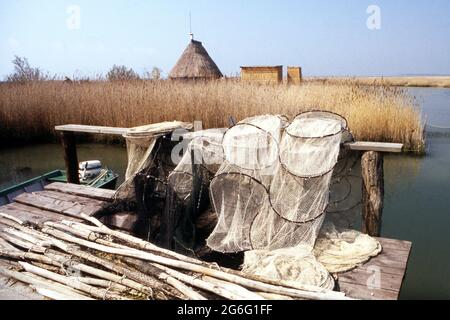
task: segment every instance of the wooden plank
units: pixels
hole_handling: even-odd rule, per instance
[[[409,252],[405,251],[383,251],[379,255],[371,259],[368,263],[382,267],[389,267],[393,268],[402,269],[404,270],[406,267],[407,261],[409,257]]]
[[[377,238],[383,247],[383,251],[378,256],[371,259],[364,265],[347,272],[338,274],[338,283],[341,291],[354,298],[363,299],[397,299],[401,289],[410,253],[411,242],[391,239]]]
[[[364,285],[367,286],[369,282],[372,278],[377,277],[376,273],[379,272],[379,288],[399,292],[402,284],[403,278],[403,274],[396,274],[388,273],[384,272],[384,268],[376,265],[371,264],[364,269],[358,268],[352,271],[346,272],[339,275],[339,283],[345,282],[347,283]]]
[[[344,147],[350,150],[361,151],[372,151],[381,152],[398,153],[402,152],[403,144],[399,143],[372,142],[360,141],[356,141],[358,142],[354,142],[344,143]]]
[[[74,132],[93,133],[100,134],[121,135],[125,134],[128,130],[129,128],[118,127],[98,126],[83,125],[75,124],[68,124],[64,125],[55,126],[55,131]]]
[[[115,193],[115,190],[110,190],[92,187],[81,185],[70,184],[58,182],[54,182],[44,187],[45,190],[51,190],[75,195],[94,199],[106,201],[113,201]]]
[[[7,205],[0,207],[0,212],[11,215],[21,220],[31,222],[40,225],[47,221],[57,221],[63,219],[70,219],[57,213],[45,210],[40,209],[35,207],[25,205],[17,203],[12,203]],[[77,219],[75,220],[82,221]]]
[[[77,203],[61,200],[45,197],[41,195],[32,193],[25,193],[16,197],[15,201],[19,203],[54,212],[71,216],[75,217],[79,217],[81,212],[87,215],[93,215],[102,211],[104,207],[96,205],[84,205]]]
[[[108,202],[96,199],[85,197],[75,195],[51,190],[46,190],[42,191],[37,191],[33,193],[35,194],[42,195],[42,196],[54,199],[67,201],[77,203],[84,205],[93,205],[104,206],[108,205]]]
[[[365,285],[350,283],[343,282],[339,284],[340,288],[340,291],[346,293],[347,296],[358,299],[371,300],[398,300],[399,293],[395,291],[388,290],[382,289],[377,289],[369,288]]]
[[[392,250],[403,251],[408,251],[408,253],[411,249],[412,243],[409,241],[392,239],[384,238],[376,238],[378,237],[374,238],[379,241],[383,248],[383,250],[394,249]]]
[[[54,126],[56,131],[74,132],[91,133],[102,134],[121,135],[126,134],[129,128],[119,127],[97,126],[84,125],[74,124],[67,124],[65,125]],[[345,143],[343,146],[351,150],[369,151],[390,152],[401,152],[404,144],[398,143],[372,142],[359,141],[357,142],[353,142]]]
[[[405,268],[394,267],[382,265],[383,266],[379,266],[383,273],[391,274],[392,275],[398,275],[403,276],[405,272]],[[356,272],[360,270],[363,271],[368,272],[372,272],[373,270],[374,265],[370,262],[369,262],[365,264],[347,272]]]

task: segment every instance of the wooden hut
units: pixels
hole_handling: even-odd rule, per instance
[[[169,74],[169,79],[192,80],[204,80],[217,79],[223,77],[222,73],[210,56],[200,41],[196,41],[191,36],[191,41]]]
[[[302,71],[301,67],[287,67],[287,80],[288,84],[300,84],[302,80]]]
[[[241,80],[246,81],[273,84],[278,84],[282,82],[283,78],[283,73],[282,75],[283,67],[281,66],[241,66]]]

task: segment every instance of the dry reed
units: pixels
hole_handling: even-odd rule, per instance
[[[188,121],[201,120],[204,128],[227,126],[229,114],[238,119],[257,114],[276,113],[292,116],[303,111],[315,109],[328,110],[341,114],[348,119],[350,128],[358,140],[405,143],[405,149],[420,152],[424,151],[423,125],[420,112],[414,103],[414,99],[410,97],[401,89],[382,86],[362,86],[353,83],[337,84],[326,84],[314,82],[306,82],[300,86],[275,85],[271,86],[242,83],[235,81],[220,81],[189,83],[166,81],[102,82],[74,83],[70,84],[54,81],[23,84],[9,84],[5,83],[0,85],[0,132],[4,139],[12,141],[31,141],[44,137],[54,136],[53,126],[68,123],[128,127],[169,120],[177,120]]]
[[[324,82],[329,83],[343,83],[348,82],[357,83],[363,85],[382,85],[389,86],[412,87],[427,87],[450,88],[450,76],[403,76],[395,77],[389,76],[387,77],[339,77],[317,78],[309,78],[312,80]]]

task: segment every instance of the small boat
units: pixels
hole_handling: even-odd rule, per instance
[[[2,190],[0,190],[0,206],[13,202],[14,198],[23,193],[28,192],[42,191],[46,185],[55,182],[67,182],[67,178],[65,170],[55,170],[31,179]],[[118,175],[108,168],[98,170],[98,162],[89,161],[80,163],[80,184],[100,188],[114,190],[116,186]],[[94,169],[96,174],[86,174],[90,169],[91,173]]]

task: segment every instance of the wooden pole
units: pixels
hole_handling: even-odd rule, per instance
[[[73,132],[69,132],[63,131],[61,134],[61,138],[62,144],[64,151],[64,156],[66,169],[67,181],[69,183],[79,184],[78,165],[75,134]]]
[[[362,231],[371,236],[380,236],[381,232],[381,222],[384,203],[384,183],[383,160],[383,154],[375,151],[368,151],[363,154],[361,160],[361,166],[363,182],[362,187],[362,214],[363,222]]]

